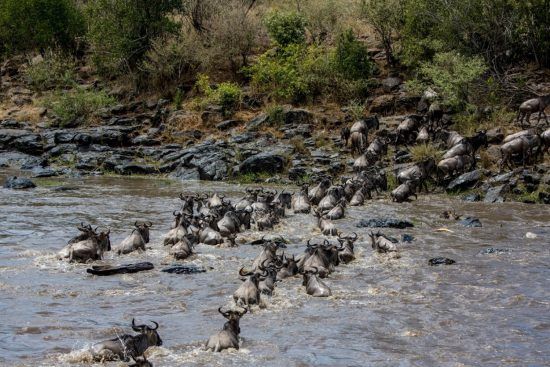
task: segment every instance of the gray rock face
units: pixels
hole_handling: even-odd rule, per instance
[[[198,168],[190,168],[180,167],[175,171],[168,177],[175,178],[185,181],[188,180],[200,180],[200,173]]]
[[[145,164],[131,162],[133,163],[129,163],[115,166],[114,170],[119,174],[123,175],[140,174],[151,174],[157,171],[153,166]]]
[[[251,173],[260,173],[264,172],[273,173],[279,173],[283,171],[284,167],[285,159],[280,155],[276,153],[270,152],[264,152],[252,156],[244,160],[240,165],[237,171],[242,174]]]
[[[501,203],[505,201],[504,196],[509,190],[509,189],[508,185],[498,185],[500,186],[493,187],[488,190],[485,196],[484,201],[484,202],[489,203]]]
[[[31,179],[13,176],[12,177],[8,177],[4,183],[3,187],[5,188],[12,189],[25,189],[34,188],[37,186],[30,180]]]
[[[381,83],[385,91],[388,92],[395,90],[401,85],[402,81],[400,78],[396,77],[390,77],[383,79]]]
[[[447,187],[447,191],[454,191],[467,189],[472,187],[481,179],[482,175],[482,170],[473,170],[475,171],[468,172],[461,175],[449,183]]]

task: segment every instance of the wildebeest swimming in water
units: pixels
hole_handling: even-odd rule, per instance
[[[147,349],[152,346],[162,346],[162,340],[157,331],[159,324],[153,321],[156,327],[151,327],[144,324],[136,325],[134,319],[132,319],[132,329],[140,334],[134,335],[125,334],[112,339],[103,341],[93,345],[91,350],[95,360],[117,360],[129,361],[129,357],[136,358],[142,356]]]
[[[224,325],[222,330],[210,337],[206,344],[206,349],[211,351],[218,352],[230,348],[239,349],[239,341],[240,327],[239,322],[242,317],[247,311],[247,309],[243,309],[243,311],[222,311],[221,306],[217,311],[221,314],[228,320]]]

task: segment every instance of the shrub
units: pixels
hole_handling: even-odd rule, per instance
[[[93,60],[101,73],[109,75],[116,75],[129,70],[134,70],[150,47],[152,40],[170,31],[175,31],[175,23],[167,16],[173,11],[181,7],[183,3],[179,0],[97,0],[88,2],[85,7],[88,25],[88,38]]]
[[[347,111],[351,118],[355,121],[355,120],[359,120],[365,117],[365,104],[364,104],[357,100],[352,100],[348,106],[347,107]]]
[[[301,14],[294,12],[290,12],[274,11],[266,17],[265,22],[268,33],[272,40],[274,42],[279,46],[284,47],[293,44],[300,44],[305,42],[305,26],[306,24],[305,19]]]
[[[437,147],[429,143],[425,144],[420,144],[415,146],[410,149],[410,151],[413,161],[418,162],[422,162],[429,158],[433,158],[436,162],[440,160],[443,154]]]
[[[196,85],[200,92],[204,94],[206,98],[203,102],[216,104],[221,106],[225,114],[232,114],[239,105],[242,99],[242,90],[237,84],[229,82],[222,82],[215,88],[211,87],[209,81],[209,77],[203,74],[200,74],[196,83]]]
[[[29,84],[36,90],[46,90],[56,87],[60,88],[72,86],[75,84],[76,73],[75,72],[76,63],[73,58],[60,52],[49,50],[46,54],[43,60],[31,62],[30,60],[25,70],[24,74]]]
[[[271,125],[279,126],[283,124],[285,119],[285,110],[283,106],[279,105],[271,105],[265,108],[265,110],[268,117],[268,120]]]
[[[350,79],[362,79],[370,77],[372,70],[372,64],[368,56],[368,52],[366,46],[357,40],[351,29],[349,29],[338,36],[336,47],[334,54],[334,61],[336,70],[344,77]]]
[[[60,126],[64,126],[80,118],[85,120],[90,117],[99,109],[114,105],[116,101],[113,97],[109,96],[105,91],[100,91],[86,90],[82,88],[78,88],[73,91],[58,91],[44,100],[45,107],[50,108],[59,119]]]
[[[71,0],[1,0],[0,5],[0,54],[57,46],[66,50],[74,50],[77,44],[76,39],[83,34],[85,29],[82,15]]]
[[[468,57],[456,52],[446,52],[435,55],[433,62],[426,62],[421,64],[419,71],[420,82],[426,85],[430,85],[440,95],[447,106],[457,111],[465,110],[469,103],[468,99],[471,86],[483,75],[487,68],[481,57]]]

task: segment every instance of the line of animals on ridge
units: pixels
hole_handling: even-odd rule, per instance
[[[390,193],[393,201],[402,202],[412,196],[416,197],[416,190],[421,190],[423,186],[427,189],[426,180],[435,173],[438,182],[454,177],[469,169],[476,169],[476,153],[480,147],[488,147],[487,131],[478,131],[474,136],[464,137],[455,131],[447,129],[444,122],[444,111],[438,103],[432,103],[425,115],[408,115],[393,132],[378,131],[372,141],[368,142],[369,130],[379,130],[379,121],[376,115],[355,121],[351,127],[341,128],[341,142],[343,147],[349,146],[354,157],[353,170],[359,173],[377,166],[381,158],[387,154],[388,144],[393,143],[397,148],[399,145],[422,144],[433,142],[439,149],[447,149],[442,158],[437,164],[432,157],[403,169],[396,175],[399,186]],[[501,158],[499,166],[501,173],[505,165],[511,169],[514,158],[520,159],[524,167],[528,163],[534,163],[550,149],[550,128],[543,130],[538,126],[506,136],[499,147]],[[550,94],[526,101],[520,105],[517,121],[523,126],[524,117],[528,124],[531,113],[539,112],[537,124],[543,114],[547,124],[548,120],[544,110],[550,103]],[[403,151],[396,154],[407,154]]]
[[[331,295],[331,290],[321,279],[329,275],[340,262],[347,263],[354,259],[354,245],[358,234],[342,236],[332,221],[343,218],[346,205],[358,206],[371,196],[371,190],[388,190],[385,172],[369,169],[387,150],[388,139],[376,138],[366,147],[369,128],[379,128],[377,116],[369,119],[361,120],[342,130],[342,141],[345,146],[351,140],[352,153],[362,154],[354,163],[355,177],[346,180],[340,185],[332,183],[330,179],[323,179],[311,191],[306,184],[296,193],[278,192],[261,188],[247,188],[247,195],[234,206],[222,196],[179,195],[183,203],[180,211],[175,211],[172,228],[163,241],[165,246],[171,245],[170,254],[177,259],[184,259],[191,255],[197,243],[235,247],[236,234],[243,229],[250,229],[252,221],[260,231],[273,228],[285,214],[285,209],[293,209],[294,213],[315,213],[320,231],[327,236],[338,236],[339,246],[327,240],[313,245],[309,239],[304,255],[297,259],[276,252],[285,246],[283,240],[261,240],[263,250],[253,263],[251,271],[239,270],[243,283],[233,295],[236,306],[248,306],[260,303],[260,294],[271,295],[278,281],[299,274],[303,275],[303,283],[309,296],[324,297]],[[436,167],[444,174],[453,174],[461,171],[469,163],[475,164],[475,152],[483,145],[487,146],[486,132],[478,132],[475,136],[465,138],[453,131],[446,131],[440,126],[443,113],[434,103],[425,118],[410,116],[399,125],[395,133],[395,144],[439,140],[450,149]],[[152,365],[143,354],[149,347],[162,345],[157,322],[154,328],[144,324],[136,325],[133,318],[132,328],[138,335],[127,334],[93,345],[92,350],[95,357],[104,360],[116,358],[128,361],[130,357],[134,360],[133,367],[147,367]],[[111,251],[110,230],[98,233],[96,229],[82,223],[77,229],[82,233],[72,239],[59,255],[72,261],[85,262],[102,259],[104,251]],[[537,146],[541,155],[550,147],[550,129],[542,133],[529,129],[506,137],[501,148],[503,155],[501,166],[521,151],[523,164]],[[240,320],[249,308],[224,311],[220,306],[219,313],[228,320],[221,331],[210,337],[206,344],[206,349],[216,351],[232,348],[239,349]],[[391,193],[393,201],[401,202],[409,198],[431,173],[436,163],[432,160],[416,164],[399,172],[397,179],[402,184]],[[135,228],[129,236],[120,243],[116,250],[119,255],[146,250],[151,222],[141,223],[135,222]],[[396,239],[372,231],[369,235],[372,248],[381,253],[396,253]],[[529,108],[520,108],[521,124],[525,115],[529,123]],[[422,119],[429,124],[420,126]]]
[[[174,219],[170,231],[163,237],[163,245],[172,247],[169,252],[178,260],[190,256],[198,243],[221,246],[235,246],[236,234],[251,228],[253,223],[258,230],[272,229],[291,208],[296,215],[314,213],[320,230],[324,235],[336,237],[336,242],[326,239],[319,241],[308,240],[305,252],[298,258],[277,252],[286,246],[282,238],[267,239],[263,238],[252,243],[262,245],[263,249],[248,270],[241,268],[239,274],[243,283],[234,293],[235,309],[227,310],[217,309],[227,320],[222,330],[211,337],[206,344],[206,349],[216,351],[232,348],[239,349],[239,321],[251,305],[259,305],[261,294],[272,295],[277,283],[287,278],[302,275],[306,293],[315,297],[326,297],[331,295],[331,290],[321,279],[325,278],[341,263],[347,263],[355,259],[354,244],[358,238],[357,234],[345,235],[338,231],[333,221],[345,217],[346,205],[362,205],[367,196],[364,192],[366,187],[383,188],[385,183],[381,176],[374,177],[364,174],[355,179],[362,178],[369,185],[363,185],[354,192],[355,186],[350,179],[344,185],[333,184],[325,178],[310,190],[306,184],[296,193],[280,192],[258,188],[247,188],[245,196],[234,205],[221,195],[180,195],[181,209],[173,212]],[[117,359],[128,361],[131,356],[135,361],[134,366],[153,366],[143,355],[149,346],[161,346],[162,341],[157,331],[158,326],[136,325],[132,319],[132,329],[140,334],[134,335],[127,334],[92,345],[91,351],[95,359],[103,361]],[[82,223],[77,227],[80,232],[59,253],[60,257],[74,262],[88,262],[102,259],[104,252],[111,250],[110,231],[100,231]],[[135,228],[130,235],[114,248],[119,255],[147,249],[152,222],[134,222]],[[380,233],[370,232],[371,248],[380,253],[397,253],[396,240]]]

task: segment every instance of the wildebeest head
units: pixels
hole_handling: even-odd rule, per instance
[[[149,228],[152,226],[152,222],[147,222],[141,223],[141,224],[136,221],[133,225],[137,228],[134,230],[137,230],[142,237],[145,243],[149,243],[150,237],[149,239],[150,232]]]
[[[95,231],[94,230],[91,226],[90,224],[86,225],[82,222],[81,223],[77,228],[81,233],[70,240],[67,242],[70,244],[85,240],[90,238],[95,235]]]
[[[96,236],[99,246],[102,251],[111,251],[110,233],[110,229],[109,229],[105,232],[101,232],[98,234]]]
[[[238,334],[240,333],[240,328],[239,323],[240,319],[243,315],[247,313],[248,309],[244,308],[243,307],[243,311],[229,310],[231,311],[222,311],[222,307],[218,308],[218,312],[228,320],[224,325],[224,330],[232,330]]]
[[[253,272],[245,272],[243,267],[239,271],[239,275],[242,277],[249,277],[244,279],[246,282],[247,278],[249,280],[257,287],[259,283],[259,281],[265,279],[268,275],[267,271],[264,268],[261,273]]]
[[[145,335],[147,339],[148,345],[153,346],[161,346],[163,343],[157,331],[159,325],[155,321],[151,321],[155,326],[154,328],[144,324],[136,325],[135,323],[135,319],[132,319],[132,329],[135,331]]]

